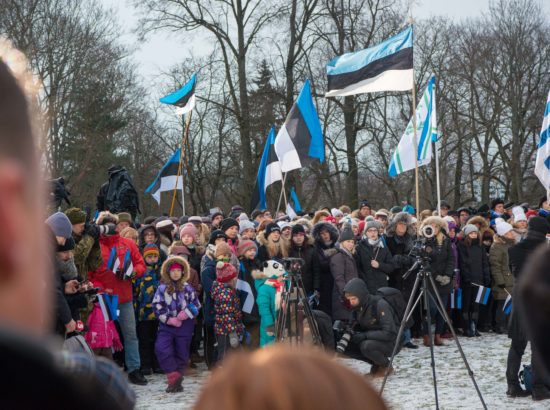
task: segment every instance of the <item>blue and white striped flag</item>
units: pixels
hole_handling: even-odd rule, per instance
[[[549,140],[550,134],[550,92],[549,92],[545,108],[544,117],[538,147],[535,168],[535,174],[544,186],[546,190],[550,190],[550,144]]]
[[[438,140],[435,93],[435,76],[432,75],[429,81],[421,100],[416,108],[416,138],[418,145],[418,166],[426,165],[431,162],[432,150],[432,143]],[[388,170],[391,177],[395,177],[399,174],[415,168],[415,155],[414,138],[413,121],[412,117],[402,137],[395,152],[392,157]]]
[[[513,303],[512,302],[512,297],[509,293],[508,295],[503,306],[503,311],[505,315],[509,315],[512,310]]]
[[[489,298],[491,290],[490,288],[479,285],[477,286],[479,286],[477,295],[476,296],[475,302],[479,304],[487,305]]]

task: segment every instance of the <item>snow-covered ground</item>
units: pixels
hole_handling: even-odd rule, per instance
[[[505,368],[510,339],[505,336],[490,334],[486,334],[478,338],[463,338],[459,339],[486,403],[489,409],[550,409],[550,401],[534,402],[531,398],[509,399],[505,393],[506,389]],[[395,373],[389,379],[383,396],[392,409],[422,409],[435,408],[434,395],[431,374],[429,349],[422,346],[416,350],[405,349],[396,358],[394,363]],[[440,409],[478,409],[482,407],[471,380],[464,366],[454,340],[445,340],[447,346],[436,348],[436,364]],[[197,397],[201,387],[210,374],[201,363],[203,370],[195,376],[186,377],[184,381],[184,393],[168,394],[163,391],[166,387],[164,376],[159,375],[149,376],[149,385],[142,387],[136,385],[137,409],[190,409]],[[371,366],[363,362],[349,359],[342,359],[344,364],[362,374],[368,373]],[[529,363],[529,357],[526,353],[522,363]],[[382,381],[374,381],[377,389]]]

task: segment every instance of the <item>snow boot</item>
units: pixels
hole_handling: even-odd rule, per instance
[[[533,386],[532,393],[532,398],[534,401],[538,401],[550,399],[550,390],[544,386]]]
[[[519,384],[509,384],[508,387],[506,394],[507,396],[512,398],[519,397],[526,397],[530,395],[530,393],[523,389],[521,387]]]
[[[167,387],[166,391],[167,393],[171,393],[182,392],[183,388],[182,384],[183,378],[182,374],[176,371],[167,374],[168,387]]]
[[[428,335],[424,335],[423,338],[423,345],[427,347],[431,346],[430,345],[430,339]]]
[[[133,371],[128,374],[128,379],[130,383],[143,386],[148,384],[147,380],[144,376],[139,369]]]
[[[435,334],[434,341],[434,345],[437,346],[445,346],[445,343],[443,343],[442,339],[440,334]]]

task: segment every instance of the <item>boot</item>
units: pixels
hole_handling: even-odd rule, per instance
[[[434,345],[437,346],[445,346],[445,344],[443,342],[440,334],[435,334],[434,341]]]
[[[538,401],[550,399],[550,390],[547,388],[543,386],[533,386],[532,393],[532,398],[534,401]]]
[[[468,323],[468,328],[466,334],[467,337],[474,337],[476,332],[475,322],[472,320],[471,319]]]
[[[521,387],[519,384],[508,384],[508,389],[506,393],[507,396],[512,398],[519,397],[526,397],[530,395],[530,393],[523,389]]]
[[[423,345],[427,347],[431,346],[430,345],[430,339],[428,335],[424,335],[423,338]]]
[[[148,384],[148,382],[139,369],[133,371],[128,374],[128,379],[130,383],[143,386]]]
[[[183,391],[182,380],[183,382],[183,377],[180,372],[175,371],[167,374],[168,388],[167,386],[166,392],[168,393],[172,393],[181,392]]]
[[[381,378],[385,377],[388,367],[380,366],[379,366],[376,372],[372,374],[372,378]],[[393,367],[389,367],[389,369],[388,376],[394,373],[394,371]]]
[[[403,347],[411,349],[418,349],[418,345],[414,344],[411,341],[407,342],[407,343],[403,345]]]

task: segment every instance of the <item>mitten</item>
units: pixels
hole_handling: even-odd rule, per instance
[[[182,321],[175,317],[171,317],[167,320],[166,324],[172,326],[176,327],[180,327],[182,325]]]
[[[450,282],[450,278],[449,276],[441,275],[437,275],[435,279],[438,283],[442,286],[448,285]]]
[[[177,316],[177,319],[181,321],[187,320],[189,318],[187,314],[186,315],[185,311],[180,311]]]

